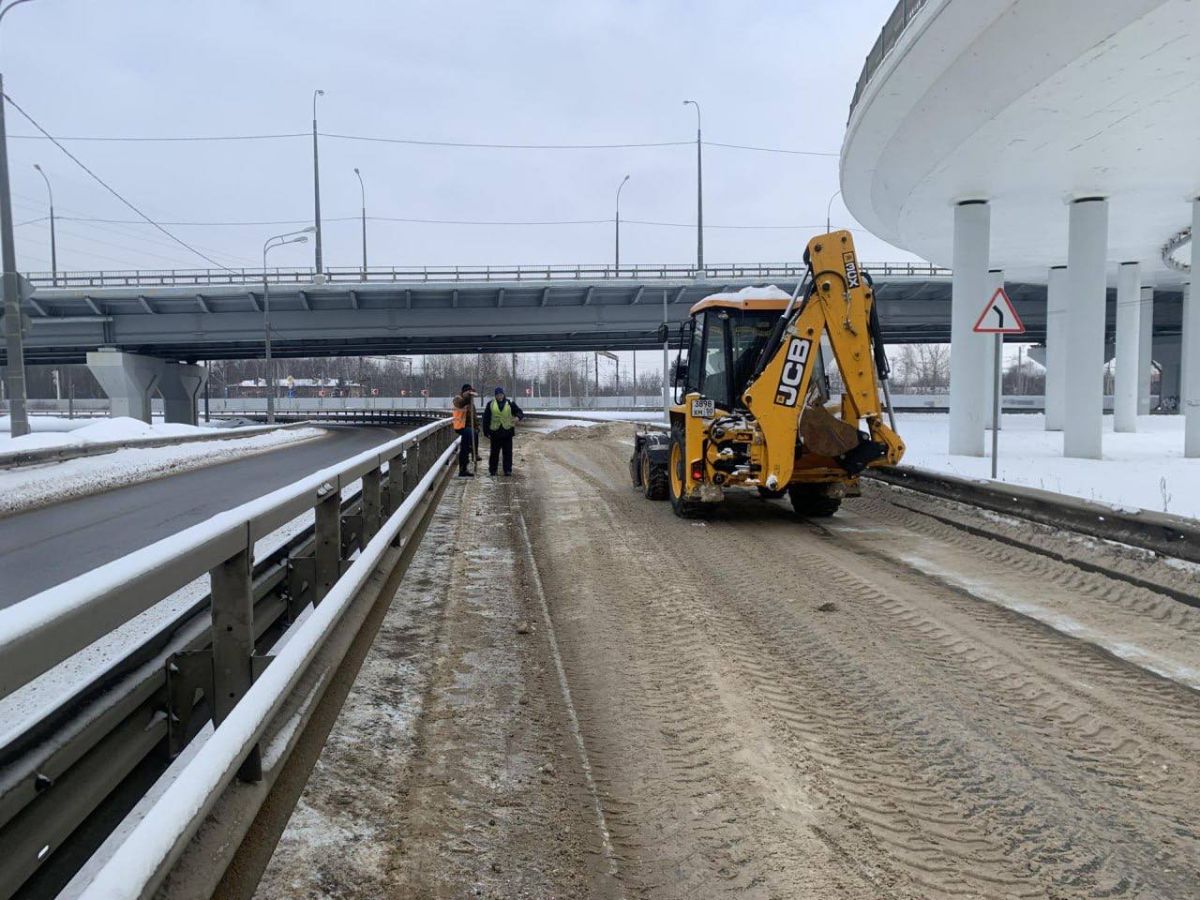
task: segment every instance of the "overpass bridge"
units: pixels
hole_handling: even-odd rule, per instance
[[[274,357],[650,349],[660,346],[655,333],[662,322],[681,323],[693,303],[712,293],[769,283],[791,291],[806,269],[801,263],[711,265],[701,271],[689,266],[585,266],[334,269],[317,276],[312,269],[175,270],[34,274],[28,278],[35,289],[23,308],[27,316],[26,361],[32,364],[88,363],[120,414],[149,419],[149,399],[156,391],[164,397],[170,421],[195,422],[197,397],[206,376],[198,361],[258,357],[263,353],[264,320],[269,306]],[[885,341],[892,343],[949,342],[951,335],[951,271],[925,263],[867,263],[875,282]],[[1164,344],[1159,358],[1178,359],[1182,294],[1163,290],[1154,303],[1154,332]],[[1046,340],[1046,286],[1034,283],[1006,284],[1028,329],[1026,340]],[[1109,297],[1109,323],[1115,323],[1115,291]]]
[[[82,362],[87,352],[105,346],[155,357],[191,361],[261,355],[265,293],[269,293],[273,356],[298,356],[655,348],[659,323],[683,321],[691,304],[713,292],[769,283],[790,291],[805,271],[801,263],[708,266],[702,273],[689,266],[604,266],[389,268],[327,271],[319,280],[311,269],[161,271],[68,273],[53,288],[49,274],[30,277],[37,290],[25,308],[31,323],[25,354],[34,363]],[[949,290],[949,272],[927,264],[876,264],[891,340],[935,340]],[[1036,297],[1029,296],[1028,311],[1036,319]]]
[[[48,272],[28,276],[36,291],[24,306],[30,322],[25,355],[30,364],[83,363],[88,351],[109,347],[161,359],[197,361],[261,356],[265,294],[269,293],[274,355],[281,357],[341,355],[651,349],[658,346],[654,333],[664,318],[674,323],[684,320],[691,304],[714,292],[770,283],[791,291],[805,270],[801,263],[708,265],[703,272],[689,266],[401,267],[329,270],[319,281],[310,269],[179,270],[60,273],[55,287]],[[889,343],[947,342],[950,338],[951,270],[922,263],[876,263],[866,266],[875,279],[885,337]],[[1034,342],[1044,340],[1046,286],[1033,283],[1007,284]],[[1155,334],[1178,335],[1181,323],[1181,292],[1163,291],[1155,299]]]

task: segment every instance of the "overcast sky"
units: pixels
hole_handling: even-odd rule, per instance
[[[313,88],[326,90],[318,105],[320,129],[330,134],[500,144],[593,144],[692,141],[696,114],[682,99],[701,102],[705,140],[833,154],[810,156],[704,147],[707,262],[797,260],[812,229],[731,229],[717,225],[823,225],[827,202],[838,189],[837,159],[854,82],[893,0],[829,0],[758,2],[350,2],[219,0],[37,0],[17,8],[3,23],[0,55],[7,93],[51,133],[64,136],[159,137],[271,135],[309,132]],[[326,266],[356,266],[361,259],[357,165],[366,182],[369,217],[514,222],[605,220],[599,224],[537,226],[449,225],[368,221],[372,265],[594,263],[612,260],[614,193],[626,173],[621,218],[687,226],[622,225],[622,262],[690,262],[695,256],[695,145],[605,150],[534,150],[422,147],[325,137],[320,147]],[[312,222],[312,140],[302,136],[258,141],[143,143],[70,141],[68,148],[144,212],[164,222]],[[32,163],[40,162],[55,186],[60,269],[208,267],[208,263],[146,226],[73,221],[66,217],[128,220],[136,217],[45,140],[10,139],[35,130],[10,107],[7,114],[16,222],[44,217],[46,191]],[[265,238],[291,225],[168,225],[173,232],[225,265],[257,265]],[[18,267],[25,272],[49,268],[47,223],[18,227]],[[910,258],[859,231],[860,254],[867,260]],[[311,265],[312,244],[273,251],[272,265]],[[833,205],[834,225],[853,225],[838,199]]]

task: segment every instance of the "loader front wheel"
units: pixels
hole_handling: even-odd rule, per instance
[[[788,492],[791,503],[796,514],[805,518],[821,518],[833,516],[840,509],[841,499],[840,494],[833,494],[828,486],[817,484],[800,484],[789,487]]]
[[[652,462],[648,452],[643,451],[641,458],[640,480],[644,495],[648,500],[659,501],[667,499],[669,492],[667,468],[663,465]]]
[[[672,430],[670,443],[668,471],[669,496],[674,513],[681,518],[694,518],[702,512],[702,504],[687,500],[684,496],[684,489],[687,481],[685,442],[683,432],[677,428]]]

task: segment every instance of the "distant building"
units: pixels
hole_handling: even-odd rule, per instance
[[[289,378],[278,379],[277,397],[310,398],[362,398],[370,392],[362,384],[335,379]],[[261,378],[244,380],[228,386],[228,397],[235,399],[252,398],[265,398],[267,394],[267,381]]]

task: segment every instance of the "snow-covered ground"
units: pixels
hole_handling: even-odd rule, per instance
[[[1145,416],[1138,419],[1138,433],[1114,433],[1112,416],[1104,418],[1104,458],[1100,460],[1070,459],[1062,457],[1062,433],[1044,431],[1044,416],[1037,414],[1004,415],[999,440],[998,480],[1125,507],[1135,507],[1200,518],[1200,460],[1183,458],[1183,416]],[[908,449],[902,463],[972,478],[990,479],[990,430],[986,441],[988,457],[980,458],[947,454],[949,416],[936,414],[899,414],[898,430]]]
[[[79,418],[73,419],[51,416],[30,416],[31,433],[18,438],[11,438],[11,418],[0,416],[0,453],[59,446],[121,441],[131,443],[162,438],[214,433],[226,433],[231,429],[159,422],[150,425],[136,419],[126,417],[106,418]]]
[[[123,485],[190,470],[240,457],[261,453],[286,445],[317,438],[325,433],[322,429],[305,427],[261,433],[234,440],[199,441],[171,446],[148,448],[130,447],[102,455],[11,469],[0,469],[0,515],[6,515],[66,499],[98,493]],[[96,427],[103,436],[95,440],[114,440],[112,432],[123,429],[121,423],[135,420],[102,420],[68,435],[34,433],[0,445],[0,450],[26,446],[21,441],[44,436],[69,437]],[[189,426],[171,425],[164,427],[190,429],[186,434],[203,431]],[[102,431],[97,427],[110,424],[118,427]],[[161,425],[155,425],[155,436],[162,436]]]

